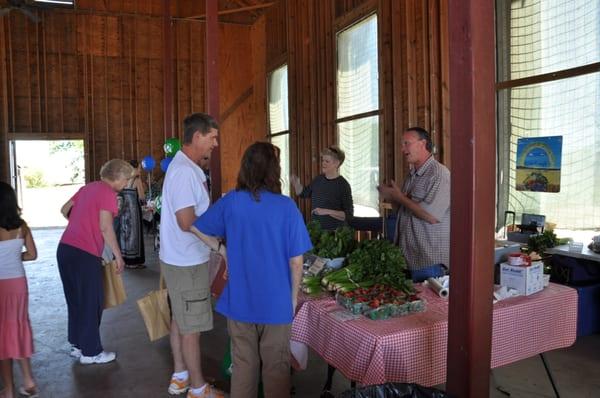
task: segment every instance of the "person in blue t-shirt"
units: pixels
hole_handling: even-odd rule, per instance
[[[192,231],[214,250],[227,257],[228,281],[216,305],[216,311],[227,317],[232,346],[233,372],[231,386],[231,398],[257,397],[259,372],[262,371],[265,397],[287,397],[290,392],[290,358],[289,347],[291,326],[297,302],[297,295],[302,274],[303,256],[312,246],[303,218],[296,205],[290,198],[281,194],[279,149],[270,143],[256,142],[247,148],[243,156],[235,190],[229,192],[195,221]]]

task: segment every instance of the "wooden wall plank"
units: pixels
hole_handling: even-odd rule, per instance
[[[266,130],[266,75],[276,67],[287,62],[289,77],[291,171],[306,181],[319,172],[319,150],[336,141],[336,52],[336,33],[340,27],[376,9],[379,15],[381,138],[381,177],[402,179],[405,167],[398,143],[403,129],[416,123],[430,127],[438,147],[438,158],[449,164],[449,112],[448,89],[447,0],[342,0],[320,1],[281,0],[267,10],[254,26],[220,25],[222,35],[220,61],[225,63],[222,74],[221,110],[236,109],[225,121],[222,140],[224,149],[235,159],[252,140],[264,137]],[[163,126],[162,35],[162,0],[146,2],[105,2],[98,0],[78,1],[78,9],[44,13],[44,21],[36,27],[16,12],[4,18],[6,86],[1,86],[9,113],[2,120],[8,132],[65,135],[80,132],[85,135],[90,175],[94,177],[107,156],[142,157],[151,153],[158,160],[164,156],[162,146],[166,133]],[[181,137],[181,122],[186,114],[205,110],[204,22],[173,20],[176,35],[173,76],[177,82],[173,90],[177,108],[173,113],[175,135]],[[223,160],[224,189],[233,187],[238,164],[227,166]],[[185,0],[172,8],[173,15],[203,8]]]
[[[7,50],[8,44],[6,23],[9,18],[0,18],[0,154],[8,154],[8,143],[7,132],[9,128],[9,109],[8,86],[8,63]],[[7,156],[0,156],[0,180],[3,181],[10,182],[9,157]]]
[[[252,100],[254,112],[258,117],[255,117],[253,130],[257,137],[263,137],[268,133],[267,112],[267,82],[266,78],[267,74],[266,67],[267,63],[266,26],[266,17],[263,15],[257,19],[257,22],[252,26],[250,35],[252,48],[252,73],[253,87]]]
[[[251,40],[252,32],[251,27],[230,25],[226,29],[222,24],[219,28],[219,82],[220,102],[219,107],[221,114],[232,107],[248,89],[252,89],[254,78],[252,68],[239,68],[240,55],[252,47]],[[253,121],[254,117],[253,96],[249,96],[246,100],[239,104],[235,110],[229,112],[229,117],[220,120],[221,171],[222,181],[222,192],[226,192],[235,187],[241,158],[246,148],[255,141],[264,139],[264,131],[257,131],[251,127],[255,125]]]
[[[336,49],[335,36],[338,31],[376,10],[378,14],[379,38],[381,132],[380,149],[380,179],[401,181],[407,169],[399,146],[403,130],[411,126],[421,126],[431,130],[438,150],[437,158],[447,164],[449,160],[449,153],[443,149],[449,146],[449,108],[447,84],[447,0],[337,0],[326,2],[289,0],[279,2],[265,15],[267,28],[267,49],[281,48],[282,37],[275,27],[280,26],[283,15],[278,13],[278,7],[286,7],[287,35],[285,57],[273,50],[267,50],[267,65],[277,65],[287,61],[290,109],[290,128],[291,172],[298,175],[306,183],[319,172],[319,149],[336,141],[336,86]],[[302,201],[299,205],[306,211],[308,205]]]

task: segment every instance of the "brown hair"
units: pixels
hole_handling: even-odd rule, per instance
[[[256,142],[247,148],[242,158],[241,164],[237,180],[236,190],[246,190],[250,192],[256,201],[260,201],[259,190],[264,189],[273,193],[281,194],[281,181],[280,179],[281,171],[279,155],[279,148],[267,142]]]
[[[337,145],[332,145],[325,149],[321,152],[321,156],[329,156],[339,161],[341,167],[345,159],[345,155],[344,151],[340,149]]]

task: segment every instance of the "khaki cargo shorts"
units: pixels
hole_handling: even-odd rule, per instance
[[[170,299],[172,315],[182,334],[188,334],[208,331],[213,329],[213,315],[209,282],[208,262],[202,264],[191,266],[175,266],[160,261],[161,271],[164,277]]]

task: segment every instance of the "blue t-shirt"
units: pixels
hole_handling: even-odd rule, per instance
[[[290,258],[301,255],[313,248],[303,219],[296,205],[289,197],[265,191],[260,191],[260,200],[257,202],[248,191],[231,191],[213,205],[195,221],[194,226],[206,235],[226,238],[229,278],[216,306],[216,311],[227,317],[240,322],[267,324],[286,324],[292,322],[291,273],[289,263]]]

